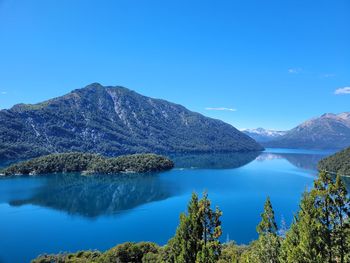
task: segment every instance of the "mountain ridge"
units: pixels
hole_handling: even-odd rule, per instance
[[[270,129],[266,129],[259,127],[260,128],[252,129],[246,129],[240,130],[258,142],[262,143],[268,141],[272,140],[286,134],[286,131],[279,131]]]
[[[273,140],[262,143],[266,147],[297,148],[324,149],[341,149],[350,145],[350,111],[337,114],[331,113],[326,113],[318,117],[313,118],[302,123],[289,131],[284,135]]]
[[[164,100],[147,97],[121,86],[103,86],[98,83],[93,83],[83,88],[77,89],[65,95],[35,104],[18,104],[9,109],[0,111],[0,159],[24,159],[52,153],[56,153],[76,151],[82,152],[99,153],[109,156],[114,156],[123,154],[152,152],[156,153],[175,152],[225,152],[248,151],[259,151],[264,148],[249,137],[243,134],[232,126],[222,121],[209,118],[187,109],[183,106]]]

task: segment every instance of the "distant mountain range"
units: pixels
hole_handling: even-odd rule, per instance
[[[254,139],[258,142],[265,142],[273,140],[281,136],[286,134],[286,131],[281,131],[271,130],[262,128],[259,128],[255,129],[245,129],[241,131],[243,132],[249,136]]]
[[[73,151],[99,153],[110,156],[130,153],[151,152],[157,153],[182,152],[222,152],[259,151],[264,149],[255,140],[244,134],[232,126],[219,120],[212,119],[191,111],[180,105],[168,102],[164,100],[149,98],[123,87],[104,87],[96,82],[83,88],[75,90],[66,95],[36,104],[19,104],[8,110],[0,110],[0,159],[24,159],[52,153]]]
[[[317,149],[341,149],[350,146],[350,112],[343,112],[345,113],[336,114],[328,113],[316,118],[309,120],[286,132],[276,133],[271,136],[263,136],[267,133],[266,130],[260,129],[255,133],[244,131],[248,135],[260,142],[266,147],[279,148],[294,148]]]

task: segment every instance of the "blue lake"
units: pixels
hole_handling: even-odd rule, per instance
[[[214,206],[218,205],[223,212],[223,241],[234,240],[238,243],[248,243],[257,237],[255,229],[259,221],[265,199],[270,196],[278,222],[284,220],[288,225],[297,211],[302,192],[311,187],[316,175],[316,163],[331,152],[278,149],[269,149],[262,153],[171,156],[176,164],[176,168],[170,171],[156,174],[141,174],[108,176],[104,175],[84,176],[77,174],[65,174],[34,177],[21,177],[0,179],[0,262],[28,262],[39,254],[90,249],[105,250],[125,241],[151,241],[163,244],[174,235],[179,219],[179,214],[184,211],[193,191],[200,193],[206,190]]]

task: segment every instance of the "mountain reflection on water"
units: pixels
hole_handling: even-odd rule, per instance
[[[274,152],[274,149],[268,149],[264,152],[231,153],[203,154],[172,155],[168,156],[175,162],[175,167],[180,168],[205,169],[229,169],[238,168],[247,164],[255,160],[260,161],[265,161],[277,159],[284,159],[298,168],[310,170],[317,170],[317,165],[320,160],[327,156],[333,152],[321,152],[323,151],[309,153],[305,153],[291,150],[286,152],[280,152],[278,151]]]
[[[96,249],[103,251],[125,241],[153,241],[163,246],[174,234],[179,222],[179,215],[185,210],[193,191],[200,193],[207,191],[214,206],[218,205],[223,212],[223,229],[222,242],[228,236],[239,244],[247,244],[257,238],[256,226],[261,220],[261,211],[267,196],[270,196],[275,210],[276,222],[283,220],[289,225],[299,208],[300,199],[305,189],[310,189],[317,174],[315,170],[318,160],[332,153],[320,151],[281,149],[269,149],[260,153],[204,154],[171,156],[177,166],[169,171],[159,173],[139,174],[93,175],[86,176],[78,174],[53,174],[42,176],[29,176],[0,178],[0,234],[0,262],[29,262],[39,254]],[[350,178],[343,179],[350,191]],[[24,248],[18,253],[18,247]]]
[[[158,178],[158,174],[132,174],[110,175],[97,175],[85,176],[78,174],[59,174],[55,175],[48,175],[45,183],[36,190],[31,197],[24,199],[11,200],[9,205],[16,206],[31,204],[53,208],[59,210],[65,211],[70,214],[88,217],[96,217],[100,215],[110,215],[125,210],[131,209],[140,205],[154,201],[166,199],[170,194],[167,189]]]
[[[327,155],[319,154],[310,154],[288,153],[274,153],[264,152],[256,159],[259,161],[264,161],[276,159],[284,159],[286,160],[290,163],[298,168],[310,170],[317,170],[317,163]]]
[[[244,152],[242,153],[232,153],[200,154],[176,154],[168,156],[174,161],[176,169],[177,168],[205,169],[231,169],[240,167],[245,165],[256,159],[262,152]]]
[[[8,201],[11,206],[19,206],[29,204],[52,208],[58,210],[63,211],[69,214],[82,216],[92,218],[104,215],[113,215],[151,202],[163,200],[173,196],[181,194],[183,183],[175,180],[170,183],[161,176],[165,173],[149,173],[146,174],[91,175],[85,176],[78,174],[61,174],[47,175],[42,177],[41,184],[25,196],[21,195],[13,196]],[[207,154],[175,155],[170,156],[175,162],[175,170],[182,169],[232,169],[244,166],[255,160],[258,162],[266,162],[277,159],[284,159],[298,168],[313,170],[316,169],[318,161],[326,155],[319,154],[285,153],[263,152],[249,152],[251,153]]]

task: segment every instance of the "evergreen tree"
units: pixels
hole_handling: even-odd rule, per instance
[[[211,208],[211,203],[208,198],[207,193],[204,193],[202,199],[199,203],[199,207],[201,223],[203,228],[202,245],[202,250],[198,253],[197,258],[197,262],[206,263],[212,263],[216,262],[219,258],[221,250],[221,246],[219,238],[222,234],[221,223],[220,218],[222,213],[217,207],[214,212]]]
[[[180,223],[175,234],[174,238],[170,240],[168,244],[171,249],[173,255],[169,261],[179,263],[191,263],[198,262],[209,263],[216,262],[220,256],[221,246],[218,238],[222,235],[220,216],[221,218],[222,213],[217,207],[216,210],[212,210],[210,201],[205,192],[202,199],[198,201],[198,196],[193,192],[191,200],[188,206],[188,214],[181,214],[180,219]]]
[[[297,218],[295,217],[293,222],[290,228],[286,233],[286,235],[281,245],[280,262],[282,263],[297,262],[301,262],[299,250],[298,252],[298,245],[300,240],[298,226]]]
[[[323,255],[325,262],[333,263],[332,247],[333,247],[332,233],[334,226],[334,221],[332,217],[333,209],[334,209],[333,204],[331,191],[333,183],[333,181],[329,173],[322,171],[319,175],[318,179],[314,182],[314,189],[310,192],[314,196],[315,206],[318,211],[318,216],[317,221],[319,229],[318,236],[320,240],[322,248],[320,251]]]
[[[333,215],[332,217],[335,223],[335,226],[333,230],[333,250],[336,257],[340,263],[349,262],[350,260],[350,249],[349,244],[346,239],[350,234],[349,218],[350,216],[350,202],[347,191],[343,182],[339,174],[336,178],[335,183],[331,187],[330,191],[332,195],[333,205]]]
[[[188,207],[188,215],[182,213],[180,216],[180,222],[175,235],[171,242],[171,246],[174,256],[175,262],[195,262],[198,253],[201,249],[201,243],[202,235],[203,231],[200,219],[199,207],[199,203],[197,194],[193,193],[190,201]]]
[[[261,215],[262,220],[261,221],[257,227],[257,231],[259,235],[264,234],[270,233],[271,234],[276,234],[277,232],[277,225],[275,219],[274,213],[271,202],[269,197],[268,197],[264,205],[264,211]]]
[[[339,175],[335,180],[328,172],[321,172],[314,184],[314,189],[309,193],[305,193],[301,203],[299,213],[287,234],[285,239],[282,245],[281,262],[320,262],[325,263],[339,262],[341,263],[350,262],[350,250],[347,238],[350,233],[349,229],[350,203],[346,189]]]
[[[321,252],[323,243],[320,240],[320,236],[319,225],[317,220],[319,212],[315,207],[315,196],[307,192],[305,192],[301,201],[299,212],[286,236],[285,240],[283,241],[281,255],[281,262],[290,263],[300,262],[307,263],[325,263],[324,258]]]
[[[262,220],[257,227],[257,231],[259,235],[258,243],[256,243],[258,260],[262,263],[279,263],[280,242],[280,238],[277,234],[278,228],[275,219],[274,213],[271,202],[269,196],[265,203],[264,207],[264,211],[261,215]]]
[[[188,209],[189,225],[190,223],[191,234],[188,241],[187,241],[189,245],[189,249],[193,252],[189,252],[191,253],[191,259],[193,263],[196,260],[197,254],[201,249],[201,243],[203,232],[203,226],[201,217],[200,204],[197,194],[193,193],[192,198],[189,204]]]
[[[244,251],[243,252],[238,261],[234,263],[261,263],[261,261],[259,257],[258,248],[259,242],[258,240],[254,240],[254,241],[250,243],[246,250]]]

